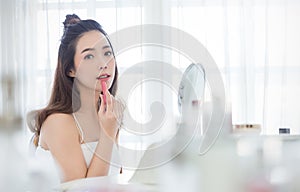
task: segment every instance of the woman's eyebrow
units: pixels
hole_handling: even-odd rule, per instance
[[[81,53],[81,54],[87,51],[94,51],[96,49],[94,48],[88,48],[84,49]]]
[[[95,48],[88,48],[84,49],[81,53],[81,54],[87,51],[95,51]],[[101,48],[103,49],[110,48],[110,46],[109,45],[105,45]]]
[[[110,48],[110,46],[108,45],[106,45],[101,48],[103,49]]]

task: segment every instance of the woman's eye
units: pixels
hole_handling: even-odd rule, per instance
[[[112,55],[112,51],[108,51],[103,54],[106,56],[111,56]]]
[[[94,58],[94,56],[90,54],[87,55],[83,58],[86,60]]]

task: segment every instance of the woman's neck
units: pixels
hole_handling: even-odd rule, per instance
[[[81,85],[80,84],[79,88],[81,105],[78,111],[79,113],[92,114],[97,114],[97,112],[99,96],[100,93],[95,91],[95,90],[89,88]]]
[[[97,105],[99,97],[99,93],[98,93],[91,89],[87,87],[80,85],[79,84],[78,89],[80,93],[80,97],[81,105],[78,111],[75,112],[75,115],[82,129],[84,136],[84,140],[85,142],[96,141],[99,137],[100,133],[99,132],[99,125],[97,111]]]

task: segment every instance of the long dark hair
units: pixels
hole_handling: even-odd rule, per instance
[[[64,26],[64,31],[58,53],[57,67],[55,73],[54,82],[50,99],[48,105],[44,108],[40,110],[30,112],[27,116],[27,122],[29,127],[35,134],[33,139],[33,143],[37,146],[38,144],[40,132],[42,125],[48,116],[54,113],[61,113],[70,114],[76,111],[80,108],[80,94],[74,85],[74,77],[70,77],[68,74],[71,69],[74,69],[74,57],[78,40],[84,33],[94,30],[100,31],[105,36],[109,43],[111,47],[113,54],[115,59],[115,55],[112,46],[107,34],[99,23],[93,20],[81,20],[77,15],[73,14],[74,15],[67,15],[65,21],[63,22]],[[109,91],[114,97],[117,89],[117,84],[118,72],[116,64],[115,66],[115,74],[112,85]]]

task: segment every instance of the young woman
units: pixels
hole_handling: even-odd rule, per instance
[[[110,42],[106,33],[102,28],[100,24],[93,20],[81,20],[76,14],[71,15],[67,15],[64,24],[64,31],[58,53],[58,59],[53,88],[49,104],[43,109],[38,111],[36,115],[34,129],[35,135],[34,142],[37,147],[37,152],[50,153],[55,161],[60,167],[62,175],[61,181],[64,182],[80,178],[109,175],[110,170],[116,168],[110,165],[116,138],[117,140],[123,109],[122,105],[114,97],[116,93],[118,72],[114,53]],[[119,173],[121,167],[117,167]]]

